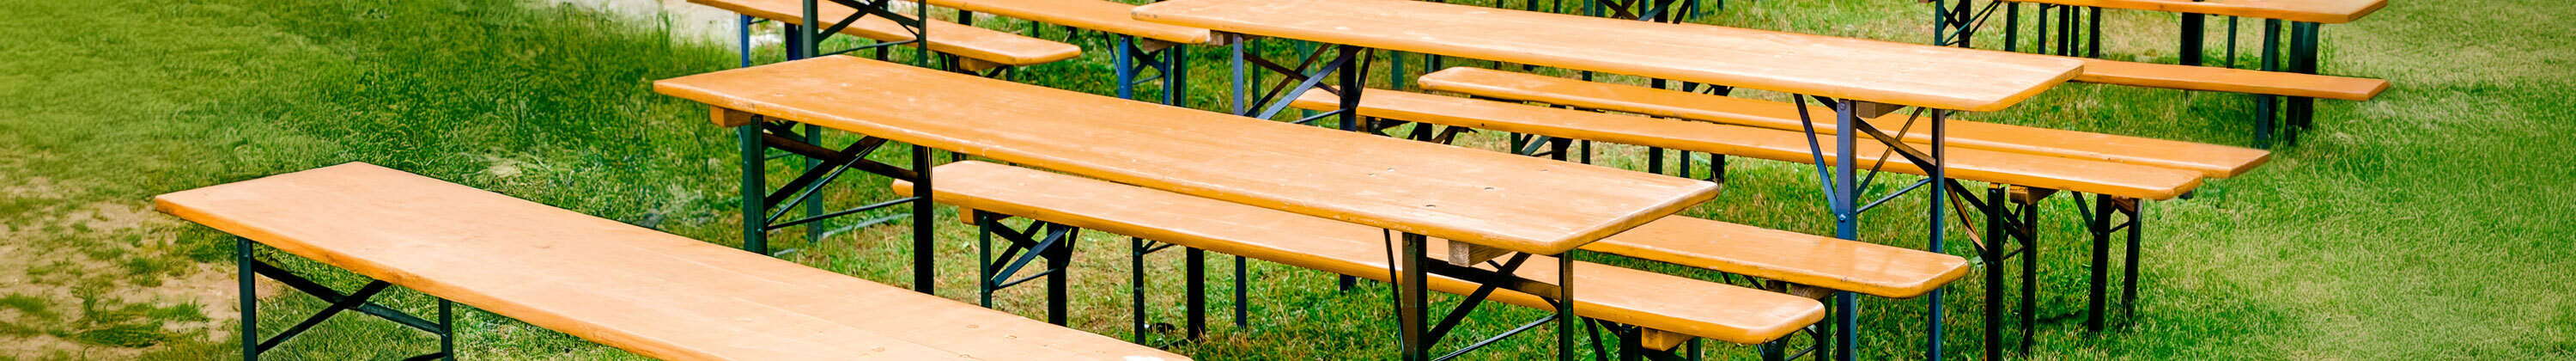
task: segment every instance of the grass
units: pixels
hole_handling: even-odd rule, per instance
[[[736,242],[731,133],[703,124],[704,107],[650,93],[648,81],[730,67],[730,48],[645,22],[504,0],[368,2],[236,0],[0,2],[0,91],[0,206],[0,279],[20,280],[0,286],[0,359],[204,360],[230,355],[229,237],[144,210],[150,195],[351,161],[372,162],[621,221],[658,220],[665,231],[724,244]],[[2576,359],[2575,259],[2576,175],[2560,128],[2573,120],[2556,104],[2576,93],[2576,31],[2555,20],[2576,17],[2576,9],[2541,0],[2484,0],[2398,3],[2358,23],[2326,27],[2326,72],[2391,80],[2397,87],[2373,102],[2320,101],[2318,128],[2251,175],[2210,182],[2196,199],[2149,205],[2144,288],[2138,315],[2113,331],[2086,334],[2073,318],[2042,323],[2032,359]],[[1316,272],[1255,262],[1251,327],[1217,326],[1210,340],[1171,348],[1202,359],[1368,359],[1390,354],[1384,286],[1340,295]],[[2238,95],[2071,84],[2003,113],[1971,115],[1977,120],[2224,144],[2244,144],[2250,102]],[[1921,43],[1930,33],[1923,3],[1878,0],[1733,1],[1709,23]],[[1811,233],[1831,230],[1803,165],[1737,160],[1727,192],[1690,215]],[[493,315],[468,310],[460,318],[463,354],[478,359],[624,360],[638,357]],[[900,225],[852,230],[810,245],[782,235],[780,245],[804,249],[787,258],[818,267],[900,285],[909,251]],[[427,351],[431,338],[378,320],[343,317],[282,348],[276,359],[391,359]],[[2046,316],[2080,311],[2084,240],[2063,201],[2050,203],[2041,272]],[[1082,252],[1072,326],[1125,337],[1124,261],[1114,252]],[[1864,299],[1864,353],[1870,359],[1918,358],[1922,300]],[[2139,12],[2110,12],[2106,51],[2115,59],[2171,62],[2171,17]],[[1096,53],[1022,70],[1022,82],[1107,93],[1106,57]],[[1920,247],[1921,200],[1909,197],[1864,220],[1864,239]],[[1951,302],[1953,357],[1969,357],[1979,342],[1972,313],[1986,300],[1958,291]],[[1153,321],[1177,324],[1177,256],[1155,258]],[[287,291],[262,303],[264,325],[290,324],[322,303]],[[364,280],[290,255],[262,256],[346,290]],[[972,265],[962,257],[943,257],[940,294],[968,298]],[[1534,311],[1488,308],[1466,333],[1489,334]],[[996,308],[1031,315],[1041,312],[1034,289],[998,295]],[[881,183],[851,182],[831,198],[843,203],[886,196]],[[1549,348],[1514,340],[1478,357],[1514,360]],[[972,255],[970,232],[947,226],[942,255]],[[1605,164],[1637,168],[1636,147],[1602,146]],[[435,302],[400,290],[384,302],[427,315]],[[1199,81],[1195,105],[1219,108],[1221,82]],[[1718,347],[1718,358],[1749,359],[1743,347]],[[1668,268],[1588,254],[1587,259],[1672,271]],[[1103,38],[1072,38],[1088,49],[1106,48]],[[1203,53],[1194,64],[1219,65],[1218,54]],[[1952,289],[1980,289],[1975,275]]]

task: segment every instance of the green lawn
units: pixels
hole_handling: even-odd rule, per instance
[[[613,219],[658,222],[665,231],[724,244],[737,242],[732,133],[706,124],[703,106],[650,93],[649,81],[731,67],[732,47],[641,21],[509,0],[337,1],[300,0],[0,1],[0,141],[0,360],[201,360],[231,357],[234,307],[228,236],[147,210],[154,194],[345,162],[372,162]],[[2561,102],[2576,95],[2576,8],[2545,0],[2401,1],[2359,23],[2326,27],[2326,72],[2391,80],[2396,88],[2371,102],[2320,101],[2317,130],[2244,178],[2211,181],[2195,199],[2149,204],[2143,293],[2138,316],[2112,332],[2083,333],[2079,316],[2043,321],[2033,359],[2576,359],[2576,241],[2576,180]],[[1231,327],[1221,312],[1210,340],[1168,347],[1202,359],[1372,359],[1391,355],[1385,286],[1338,294],[1323,273],[1255,262],[1251,327]],[[2247,96],[2073,84],[1979,120],[2226,144],[2246,144]],[[1930,36],[1926,4],[1897,0],[1737,0],[1708,23],[1922,43]],[[1737,160],[1726,192],[1691,215],[1812,233],[1831,231],[1804,165]],[[460,317],[463,354],[472,359],[616,360],[640,358],[487,313]],[[777,244],[802,249],[787,258],[868,279],[904,282],[910,248],[896,225],[850,230],[809,245],[782,231]],[[429,350],[431,338],[377,320],[347,316],[327,323],[274,356],[286,360],[392,359]],[[1092,237],[1077,269],[1074,327],[1114,336],[1128,335],[1122,238]],[[2063,200],[2049,203],[2042,281],[2045,317],[2080,312],[2086,242]],[[1864,299],[1864,350],[1868,359],[1920,358],[1922,300]],[[2113,59],[2172,62],[2171,16],[2112,11],[2106,49]],[[1106,94],[1107,58],[1094,55],[1023,70],[1023,81]],[[1912,196],[1863,221],[1866,240],[1920,247],[1922,200]],[[941,295],[971,301],[971,232],[943,227]],[[1974,356],[1984,299],[1973,292],[1952,293],[1952,357]],[[1157,257],[1153,321],[1178,324],[1178,256]],[[271,333],[323,305],[289,290],[261,304]],[[345,289],[364,280],[290,256],[266,257]],[[1467,332],[1490,335],[1536,310],[1487,308]],[[1515,340],[1471,359],[1520,359],[1549,350],[1543,343]],[[996,307],[1028,315],[1042,313],[1035,289],[1005,292]],[[881,181],[851,181],[831,199],[844,203],[886,196]],[[1202,80],[1194,98],[1202,108],[1221,109],[1220,81]],[[1636,168],[1637,148],[1603,146],[1605,164]],[[387,304],[424,312],[432,300],[401,290]],[[1713,347],[1717,358],[1751,359],[1746,347]],[[1597,255],[1586,259],[1709,276]],[[1089,50],[1108,48],[1099,36],[1072,39]],[[1982,289],[1974,274],[1953,290]],[[1959,234],[1951,253],[1972,254]],[[1211,51],[1197,65],[1222,65]]]

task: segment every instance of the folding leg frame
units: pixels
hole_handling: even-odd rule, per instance
[[[930,194],[930,149],[915,145],[909,170],[865,158],[887,142],[883,138],[866,137],[838,150],[819,146],[824,128],[808,124],[801,127],[755,115],[718,109],[718,116],[750,117],[754,125],[737,127],[736,136],[741,155],[741,203],[743,222],[743,250],[774,255],[768,241],[770,231],[795,226],[806,226],[809,245],[830,233],[821,221],[909,203],[914,230],[914,290],[931,294],[935,285],[933,206],[928,197],[908,197],[828,212],[816,193],[850,168],[911,182],[924,194]],[[927,47],[927,7],[916,6],[908,16],[891,10],[892,0],[822,0],[857,10],[853,14],[832,24],[819,23],[817,0],[802,1],[802,22],[785,27],[787,61],[873,49],[881,59],[892,46],[914,46],[913,65],[928,65],[931,53]],[[885,17],[913,34],[915,41],[881,42],[844,49],[824,50],[820,44],[867,16]],[[803,173],[774,191],[767,188],[766,164],[769,160],[802,156]],[[752,66],[749,32],[756,19],[743,15],[739,23],[741,66]],[[949,69],[987,76],[1007,76],[1008,67],[970,68],[972,62],[949,58]],[[842,226],[837,229],[855,229],[894,220],[903,216],[885,216]],[[805,204],[803,217],[790,219],[785,216],[800,203]],[[772,155],[770,149],[783,150],[784,154]]]
[[[1565,255],[1557,255],[1559,278],[1553,285],[1519,277],[1514,272],[1530,258],[1528,253],[1515,253],[1500,262],[1489,260],[1483,262],[1490,270],[1433,259],[1427,252],[1428,237],[1404,232],[1395,243],[1388,245],[1392,258],[1397,267],[1390,270],[1392,279],[1396,279],[1402,361],[1449,360],[1498,341],[1552,322],[1557,324],[1559,361],[1572,361],[1575,357],[1574,334],[1578,317],[1574,315],[1572,302],[1573,260]],[[1434,357],[1434,348],[1494,292],[1503,287],[1545,298],[1556,308],[1555,313]],[[1435,323],[1428,323],[1430,315],[1427,284],[1430,273],[1478,283],[1480,287],[1469,294]]]
[[[2142,205],[2139,199],[2098,195],[2088,207],[2080,197],[2071,197],[2083,208],[2088,231],[2093,237],[2093,251],[2086,326],[2088,331],[2099,331],[2105,327],[2108,279],[2111,265],[2110,255],[2114,234],[2125,232],[2127,242],[2122,264],[2123,280],[2121,306],[2125,314],[2134,316],[2139,274],[2138,269],[2142,221],[2140,217]],[[2115,215],[2120,221],[2114,223]]]
[[[1079,239],[1078,228],[1041,221],[1031,221],[1027,227],[1015,229],[1001,223],[1003,216],[973,211],[979,229],[978,284],[979,305],[991,309],[994,292],[1040,278],[1047,279],[1047,322],[1063,326],[1066,322],[1068,274],[1072,261],[1072,251]],[[1032,262],[1041,260],[1045,263],[1043,271],[1021,277],[1022,270]],[[1007,242],[998,258],[992,254],[995,249],[993,242],[997,236]]]
[[[1141,40],[1129,35],[1118,35],[1117,40],[1119,51],[1113,53],[1113,67],[1116,79],[1116,95],[1122,99],[1136,99],[1136,86],[1146,83],[1160,83],[1161,104],[1185,107],[1187,86],[1186,63],[1187,57],[1186,46],[1148,39]],[[1143,77],[1146,70],[1155,71],[1151,77]]]
[[[2022,331],[2021,351],[2027,353],[2032,345],[2037,318],[2036,299],[2036,275],[2039,247],[2037,225],[2040,201],[2054,194],[2054,190],[1991,185],[1982,199],[1962,190],[1954,200],[1969,203],[1961,209],[1975,209],[1982,213],[1986,225],[1982,242],[1975,244],[1985,268],[1985,357],[1989,360],[2001,360],[2007,343],[2004,338],[2005,316],[2006,261],[2021,258],[2019,305],[2019,325]]]
[[[935,284],[933,203],[926,195],[931,194],[931,148],[913,145],[910,168],[903,168],[866,158],[889,142],[884,138],[864,137],[836,150],[812,143],[821,140],[812,133],[820,129],[806,125],[806,133],[798,133],[794,124],[724,109],[716,109],[728,116],[751,117],[753,124],[736,128],[741,151],[744,250],[771,255],[766,241],[768,232],[794,226],[814,224],[828,219],[909,204],[914,230],[914,290],[931,294]],[[913,183],[917,196],[900,198],[834,211],[816,213],[809,209],[807,216],[789,219],[787,214],[799,204],[813,200],[824,186],[839,178],[850,169]],[[766,185],[765,168],[771,148],[813,160],[803,173],[773,191]],[[888,216],[863,221],[846,227],[862,227],[892,220],[903,216]]]
[[[401,325],[433,334],[439,338],[439,351],[403,359],[407,361],[455,360],[452,309],[452,302],[440,299],[438,321],[433,322],[371,302],[371,298],[390,288],[392,284],[379,280],[372,281],[354,292],[345,294],[256,259],[254,242],[245,238],[236,238],[236,256],[242,328],[238,331],[243,361],[255,361],[263,353],[345,311],[353,311],[391,321]],[[331,304],[319,312],[265,340],[259,336],[255,278],[261,275],[299,291],[313,296]]]
[[[1904,133],[1889,135],[1856,114],[1865,104],[1859,101],[1800,96],[1800,116],[1817,176],[1828,198],[1828,205],[1836,221],[1836,238],[1856,240],[1858,220],[1863,213],[1898,196],[1929,185],[1928,236],[1928,251],[1945,253],[1944,240],[1945,223],[1941,219],[1946,193],[1962,191],[1959,185],[1946,177],[1945,142],[1945,124],[1949,111],[1917,108],[1900,130],[1913,129],[1911,123],[1928,115],[1930,138],[1927,152],[1903,141]],[[1858,202],[1859,192],[1880,174],[1880,169],[1873,167],[1865,178],[1858,175],[1854,160],[1856,136],[1864,135],[1887,147],[1877,158],[1883,166],[1890,155],[1896,155],[1929,173],[1929,177],[1864,204]],[[1836,331],[1832,355],[1838,360],[1851,360],[1856,358],[1858,304],[1854,293],[1838,291],[1833,296],[1832,308],[1838,310],[1832,322]],[[1803,105],[1810,99],[1831,105],[1836,112],[1835,151],[1828,153],[1823,150],[1813,122],[1814,118]],[[1926,341],[1927,357],[1936,361],[1942,357],[1942,291],[1936,289],[1927,295],[1929,306],[1927,314],[1929,328]],[[1825,154],[1834,154],[1841,162],[1827,163]]]
[[[1145,336],[1151,332],[1147,316],[1145,291],[1148,279],[1145,260],[1145,256],[1177,245],[1132,237],[1129,247],[1129,257],[1131,265],[1131,288],[1134,335],[1132,341],[1141,344],[1146,342]],[[1185,278],[1184,282],[1186,298],[1185,309],[1187,340],[1200,340],[1206,331],[1205,313],[1207,301],[1205,297],[1204,250],[1184,247],[1186,253]],[[1239,262],[1235,282],[1235,325],[1239,327],[1248,325],[1247,279]]]

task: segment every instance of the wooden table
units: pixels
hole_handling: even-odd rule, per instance
[[[1955,188],[1942,167],[1944,111],[1931,111],[1929,150],[1918,150],[1881,131],[1854,119],[1882,114],[1903,106],[1966,111],[1991,111],[2006,108],[2078,75],[2082,62],[2070,59],[2034,57],[1933,46],[1689,24],[1668,24],[1402,0],[1173,0],[1138,7],[1137,19],[1215,30],[1243,37],[1287,38],[1343,45],[1345,55],[1320,69],[1283,98],[1293,100],[1320,83],[1321,74],[1341,70],[1337,89],[1345,129],[1352,129],[1362,91],[1356,72],[1345,69],[1369,48],[1471,58],[1798,94],[1830,98],[1836,110],[1835,154],[1854,154],[1855,134],[1867,134],[1930,172],[1932,220],[1929,224],[1931,250],[1941,251],[1943,230],[1939,216],[1945,193]],[[1849,162],[1816,169],[1826,187],[1839,238],[1857,239],[1859,175]],[[1854,358],[1855,312],[1839,312],[1838,357]],[[1932,294],[1932,341],[1938,345],[1940,293]],[[1853,311],[1858,303],[1849,292],[1838,293],[1836,307]],[[1811,145],[1819,164],[1823,164],[1823,145]],[[1258,103],[1237,108],[1264,108]]]
[[[1418,292],[1425,278],[1423,244],[1428,236],[1530,254],[1557,255],[1712,198],[1716,184],[1616,169],[1527,158],[1500,153],[1313,128],[981,78],[843,56],[833,56],[656,81],[655,91],[712,105],[716,122],[725,125],[755,124],[755,116],[813,125],[1112,181],[1400,231],[1408,241],[1404,287]],[[1569,304],[1559,309],[1560,342],[1572,339],[1576,320]],[[935,194],[928,169],[915,167],[917,194]],[[1405,313],[1420,321],[1422,294],[1409,293]],[[1571,277],[1558,280],[1560,296],[1572,294]]]
[[[2082,63],[2066,59],[2043,59],[1923,45],[1690,24],[1666,24],[1401,0],[1175,0],[1140,6],[1134,13],[1138,19],[1254,36],[1272,37],[1686,81],[1889,104],[1970,111],[1998,111],[2075,76]]]

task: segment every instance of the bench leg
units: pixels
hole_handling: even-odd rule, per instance
[[[2204,64],[2205,40],[2206,31],[2205,29],[2206,17],[2200,14],[2190,13],[2180,13],[2179,48],[2180,58],[2177,64],[2191,66],[2199,66]]]
[[[1248,263],[1243,256],[1238,255],[1233,257],[1234,261],[1234,297],[1234,325],[1238,327],[1248,326],[1249,315],[1248,310]]]
[[[2256,121],[2254,125],[2254,147],[2270,149],[2273,130],[2277,114],[2276,109],[2276,97],[2272,95],[2256,95]],[[2264,22],[2260,67],[2261,71],[2280,71],[2279,47],[2281,20],[2267,18]]]
[[[2004,301],[2003,290],[2004,280],[2002,263],[2006,241],[2002,200],[2007,194],[2002,187],[1989,187],[1982,210],[1987,221],[1984,239],[1988,241],[1981,249],[1980,258],[1985,265],[1985,313],[1984,318],[1985,360],[2003,360],[2003,337],[2004,324],[2002,320]]]
[[[2088,227],[2093,237],[2090,271],[2090,291],[2088,299],[2086,329],[2091,332],[2098,332],[2104,327],[2105,321],[2104,311],[2105,306],[2111,237],[2111,217],[2114,206],[2112,196],[2106,195],[2095,195],[2094,209],[2088,210],[2093,215]]]
[[[1205,332],[1206,294],[1205,269],[1205,250],[1197,248],[1185,248],[1184,252],[1185,262],[1184,271],[1186,275],[1185,287],[1187,315],[1186,319],[1188,338],[1192,340],[1200,340]]]
[[[1148,313],[1145,308],[1146,270],[1144,255],[1151,251],[1148,242],[1141,238],[1131,237],[1129,250],[1131,273],[1131,309],[1132,329],[1131,342],[1139,344],[1147,344],[1145,338],[1148,333],[1147,318]]]
[[[2126,228],[2128,244],[2127,251],[2124,255],[2125,262],[2124,273],[2123,297],[2121,304],[2125,314],[2134,320],[2139,276],[2139,267],[2141,246],[2140,242],[2142,229],[2144,222],[2142,216],[2144,205],[2137,200],[2131,199],[2132,207],[2127,208],[2128,224]]]
[[[2022,339],[2021,350],[2023,354],[2028,355],[2034,346],[2037,315],[2036,291],[2038,287],[2036,273],[2040,258],[2038,253],[2041,249],[2037,226],[2040,200],[2037,195],[2025,202],[2016,202],[2022,219],[2020,223],[2011,228],[2021,235],[2015,238],[2019,241],[2018,255],[2008,257],[2021,259],[2022,271],[2021,276],[2020,303]]]
[[[254,272],[254,255],[251,241],[245,238],[237,238],[235,247],[238,282],[237,292],[240,312],[240,326],[237,332],[241,348],[242,359],[246,361],[257,361],[259,353],[256,347],[258,343],[256,282]]]
[[[1429,360],[1428,347],[1424,340],[1427,305],[1426,291],[1427,273],[1423,262],[1427,254],[1426,237],[1411,233],[1405,233],[1397,246],[1401,248],[1398,263],[1402,275],[1397,279],[1400,340],[1402,361],[1420,361]],[[1560,330],[1561,334],[1571,330]]]
[[[305,278],[256,259],[253,242],[249,239],[236,237],[237,286],[242,318],[239,332],[242,360],[257,361],[259,356],[342,312],[352,311],[384,319],[411,328],[430,333],[438,337],[440,351],[402,359],[408,361],[454,359],[452,304],[441,298],[437,323],[371,302],[371,298],[393,287],[391,283],[379,280],[372,280],[355,292],[344,294]],[[258,332],[256,278],[262,275],[290,288],[315,297],[330,304],[323,309],[273,336],[263,339]]]
[[[1078,228],[1041,221],[1032,221],[1028,228],[1016,230],[1000,223],[1005,217],[990,213],[974,212],[978,229],[978,270],[977,290],[980,306],[991,308],[994,292],[1040,278],[1047,278],[1047,322],[1064,326],[1067,316],[1066,308],[1071,252],[1080,238]],[[1029,263],[1043,260],[1045,270],[1031,276],[1015,278]],[[1009,242],[998,257],[992,254],[995,235]]]

